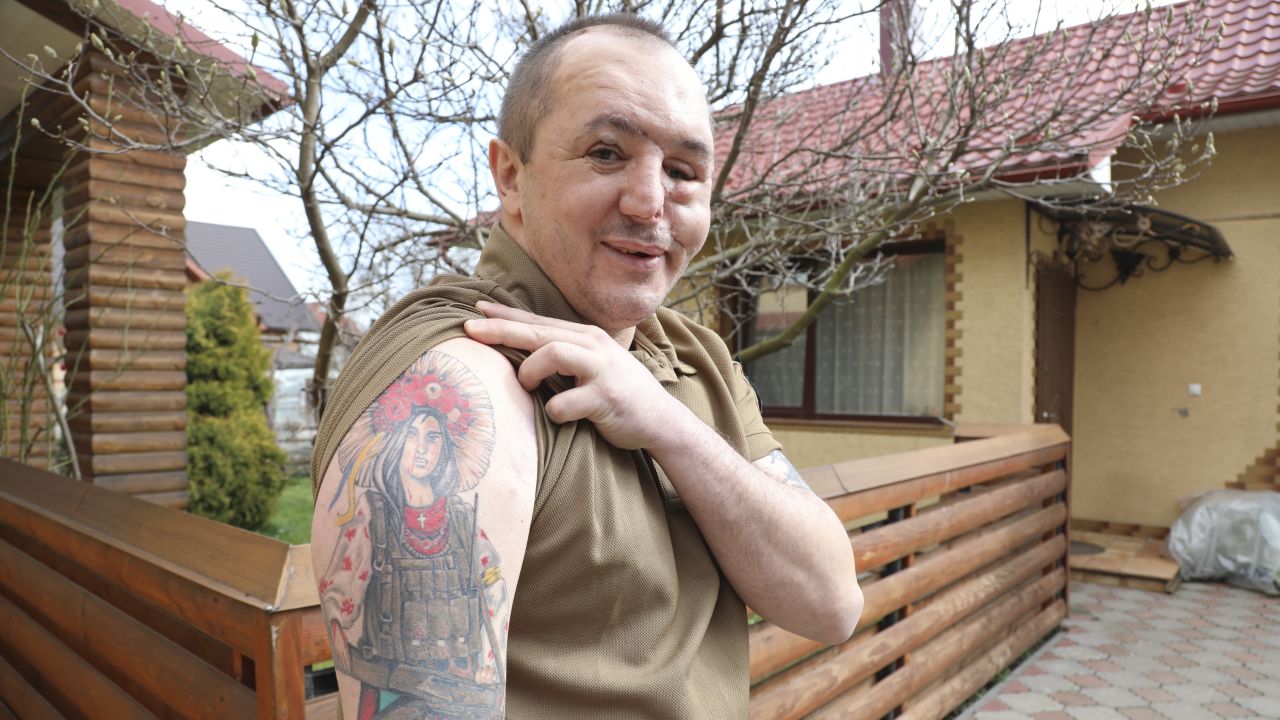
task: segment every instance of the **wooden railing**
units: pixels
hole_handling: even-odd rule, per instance
[[[943,718],[1035,642],[1053,630],[1066,615],[1068,438],[1057,426],[1032,426],[984,439],[813,469],[801,473],[848,526],[866,601],[857,634],[841,646],[828,648],[764,623],[751,628],[752,718],[880,718],[897,709],[908,719]]]
[[[101,718],[304,718],[306,710],[303,667],[329,658],[307,546],[295,546],[0,459],[0,719],[6,706],[19,718],[72,717]]]
[[[304,700],[304,667],[330,658],[312,576],[309,546],[293,546],[0,459],[0,717],[90,717],[332,718],[335,696]],[[909,718],[941,718],[1062,620],[1066,611],[1067,437],[1058,428],[1036,426],[986,439],[804,471],[806,478],[848,524],[866,599],[860,631],[841,647],[824,647],[763,622],[751,628],[752,717],[879,718],[898,707]]]

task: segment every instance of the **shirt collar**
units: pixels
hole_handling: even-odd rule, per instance
[[[512,294],[520,303],[522,309],[544,316],[585,324],[585,320],[574,310],[551,280],[517,242],[499,225],[493,225],[477,266],[476,274],[497,284]],[[694,367],[680,360],[677,352],[655,314],[637,324],[635,335],[630,352],[664,385],[677,382],[680,375],[691,375],[697,371]]]

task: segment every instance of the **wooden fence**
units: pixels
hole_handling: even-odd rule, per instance
[[[110,717],[333,718],[336,696],[304,700],[304,668],[329,658],[307,546],[292,546],[0,459],[0,718]],[[824,647],[762,622],[751,629],[752,718],[880,718],[897,709],[908,718],[941,718],[1059,623],[1066,614],[1067,437],[1055,427],[1036,426],[996,437],[805,471],[804,476],[848,524],[866,597],[860,631],[841,647]]]

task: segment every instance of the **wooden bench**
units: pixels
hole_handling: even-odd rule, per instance
[[[307,547],[287,544],[0,459],[0,718],[112,717],[334,718],[336,697],[304,698],[304,668],[329,658]],[[1067,437],[1055,427],[1036,426],[986,439],[808,470],[802,474],[847,523],[867,601],[856,636],[839,647],[824,647],[763,622],[750,629],[751,717],[879,718],[896,709],[908,718],[941,718],[1064,619],[1067,573]]]

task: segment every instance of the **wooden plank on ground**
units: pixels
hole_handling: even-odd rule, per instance
[[[1098,545],[1104,548],[1104,552],[1088,554],[1072,554],[1070,559],[1073,570],[1158,581],[1166,584],[1178,576],[1179,568],[1176,562],[1163,556],[1162,541],[1092,532],[1073,532],[1073,540]]]

